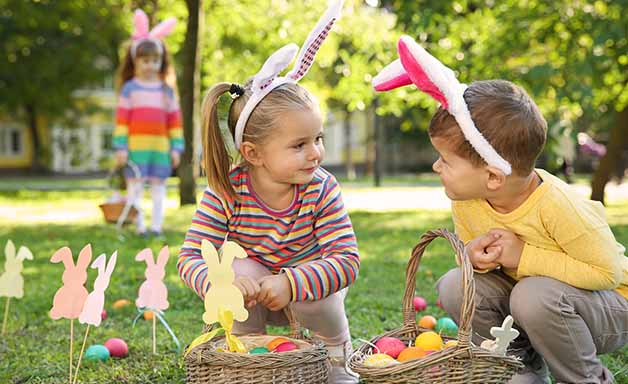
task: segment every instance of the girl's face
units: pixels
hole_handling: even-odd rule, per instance
[[[311,181],[315,172],[322,162],[325,152],[323,141],[322,120],[319,112],[308,109],[290,111],[280,118],[278,126],[265,141],[259,146],[262,163],[272,180],[279,183],[300,184],[305,184]]]
[[[162,57],[159,55],[146,55],[144,56],[140,56],[135,59],[135,73],[138,78],[145,80],[155,80],[158,76],[162,63]]]

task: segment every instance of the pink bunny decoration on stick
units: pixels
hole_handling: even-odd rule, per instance
[[[146,279],[140,287],[136,305],[141,310],[151,310],[158,313],[168,308],[169,304],[167,299],[168,293],[167,288],[163,281],[165,274],[165,266],[169,257],[169,250],[168,246],[164,246],[160,251],[156,263],[154,261],[152,250],[147,248],[139,252],[136,257],[136,261],[145,261],[147,265],[145,273]],[[153,353],[156,354],[156,320],[157,314],[154,312],[153,321]]]
[[[22,263],[25,259],[32,260],[33,256],[31,252],[28,248],[21,246],[16,257],[16,250],[15,246],[11,240],[8,241],[5,248],[5,258],[6,256],[4,273],[0,277],[0,296],[7,297],[1,333],[3,336],[5,334],[10,302],[10,297],[23,298],[23,288],[24,282],[21,274],[23,267]]]
[[[173,17],[166,19],[149,31],[149,20],[147,14],[139,9],[135,11],[134,18],[134,31],[132,37],[133,41],[131,47],[131,53],[132,57],[135,57],[135,53],[138,45],[143,41],[148,40],[154,41],[162,53],[163,55],[163,49],[161,39],[169,35],[173,30],[176,24],[176,19]]]
[[[70,248],[64,247],[55,252],[51,258],[51,262],[56,263],[63,262],[65,269],[62,276],[63,286],[57,290],[53,299],[53,307],[50,312],[50,317],[54,320],[62,318],[66,318],[71,320],[70,327],[70,365],[69,372],[70,384],[72,380],[73,332],[73,321],[81,314],[88,292],[84,285],[87,279],[87,268],[91,260],[92,254],[91,245],[87,244],[80,252],[75,266]]]
[[[78,377],[78,373],[89,330],[90,325],[99,326],[102,320],[102,313],[104,306],[104,301],[105,297],[104,293],[109,284],[111,275],[115,267],[117,258],[117,251],[113,253],[105,267],[106,255],[102,254],[92,263],[91,268],[98,268],[98,275],[94,282],[94,290],[88,295],[78,321],[82,324],[88,323],[84,337],[74,377],[74,383],[76,383]]]

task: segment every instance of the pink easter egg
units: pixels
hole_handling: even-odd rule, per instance
[[[444,309],[444,307],[443,307],[441,302],[439,298],[438,300],[437,298],[436,305],[442,309]]]
[[[416,312],[420,312],[425,310],[427,308],[427,304],[426,300],[423,297],[417,296],[413,298],[413,304],[416,311]]]
[[[288,341],[289,342],[285,342],[277,346],[274,350],[274,352],[285,352],[292,351],[298,349],[297,345],[292,342]]]
[[[128,347],[125,341],[119,338],[112,338],[107,340],[103,345],[109,350],[111,357],[122,358],[128,356]]]
[[[396,359],[400,353],[406,348],[406,345],[400,340],[396,338],[392,337],[381,337],[374,345],[379,349],[379,353],[383,353],[388,355]]]
[[[101,320],[105,320],[107,318],[107,314],[106,310],[102,309],[104,310],[101,313]]]

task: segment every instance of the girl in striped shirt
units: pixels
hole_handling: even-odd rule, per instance
[[[340,188],[334,177],[320,166],[324,153],[322,122],[318,104],[307,90],[295,83],[286,83],[270,91],[252,111],[239,138],[235,127],[252,93],[250,81],[244,88],[234,84],[220,83],[211,88],[204,101],[203,110],[204,164],[209,185],[194,216],[178,258],[178,269],[182,280],[202,298],[211,285],[200,249],[201,241],[206,238],[218,249],[226,239],[239,243],[247,252],[248,258],[234,260],[233,267],[236,277],[234,284],[242,291],[250,316],[245,322],[234,324],[234,333],[265,333],[267,324],[287,324],[282,309],[290,305],[299,321],[327,345],[333,364],[331,383],[357,383],[357,379],[345,372],[344,362],[351,349],[349,326],[345,313],[344,300],[348,288],[357,278],[360,262],[353,227],[343,204]],[[219,97],[229,91],[233,98],[228,117],[228,126],[243,161],[234,167],[221,132],[217,110]]]

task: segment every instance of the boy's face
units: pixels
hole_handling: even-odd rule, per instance
[[[439,175],[448,197],[452,200],[467,200],[481,198],[485,198],[488,192],[486,187],[487,183],[488,173],[484,166],[476,167],[469,161],[463,158],[454,153],[449,142],[445,138],[435,137],[430,138],[433,146],[440,155],[432,167],[434,171]]]

